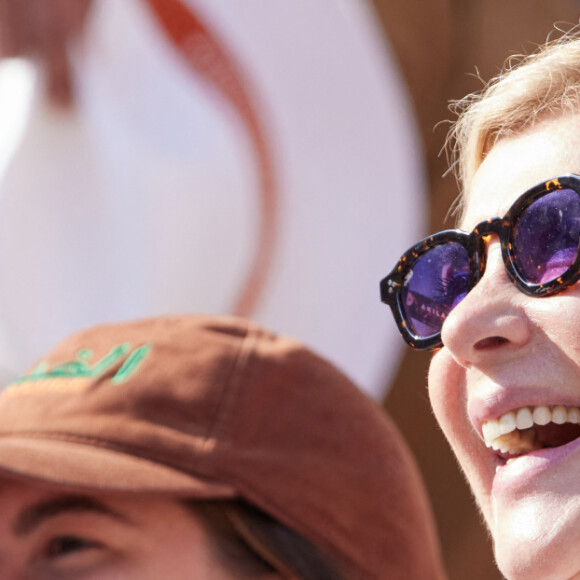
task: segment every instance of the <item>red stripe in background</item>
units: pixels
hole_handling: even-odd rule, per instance
[[[264,288],[273,260],[276,238],[277,204],[278,198],[271,150],[253,100],[248,91],[248,83],[241,71],[239,66],[213,33],[197,16],[189,6],[185,6],[180,0],[146,0],[167,36],[184,58],[192,70],[218,89],[234,108],[244,123],[253,144],[259,169],[259,187],[261,216],[258,243],[251,268],[233,307],[235,315],[250,316],[256,305]]]

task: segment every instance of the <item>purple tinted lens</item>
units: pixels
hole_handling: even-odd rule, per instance
[[[467,294],[469,287],[469,259],[466,249],[461,245],[455,242],[449,242],[433,248],[420,256],[413,264],[404,282],[401,295],[403,312],[405,320],[411,333],[418,337],[425,338],[432,336],[440,332],[443,322],[453,307]]]
[[[535,284],[546,283],[559,277],[573,264],[576,258],[580,236],[580,197],[574,190],[564,189],[547,194],[528,206],[521,215],[514,228],[512,242],[512,250],[517,271],[526,281]]]

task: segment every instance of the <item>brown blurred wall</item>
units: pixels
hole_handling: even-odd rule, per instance
[[[497,74],[506,58],[515,53],[530,52],[550,34],[558,34],[553,27],[555,22],[566,28],[579,21],[580,1],[568,0],[374,0],[380,21],[398,58],[413,101],[424,146],[424,151],[430,187],[430,232],[454,225],[451,219],[444,220],[447,211],[458,192],[453,176],[442,177],[447,168],[446,155],[440,155],[448,126],[444,123],[435,128],[438,123],[452,117],[447,108],[449,100],[456,99],[481,88],[482,82],[475,77],[476,69],[485,80]],[[409,351],[405,355],[385,405],[406,436],[418,460],[428,487],[439,529],[443,552],[450,580],[492,580],[503,578],[495,567],[487,535],[463,478],[431,414],[426,391],[426,376],[430,355]],[[392,323],[385,312],[385,324]]]

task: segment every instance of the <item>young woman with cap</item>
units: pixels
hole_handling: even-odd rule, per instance
[[[4,580],[151,579],[192,580],[267,579],[328,580],[443,579],[431,516],[416,468],[399,436],[383,412],[336,369],[293,340],[276,336],[241,318],[190,316],[161,318],[95,328],[71,337],[0,394],[0,577]]]
[[[449,230],[426,238],[406,253],[382,284],[382,297],[391,307],[406,342],[417,348],[437,348],[430,367],[429,390],[434,412],[465,473],[493,537],[496,559],[502,573],[510,580],[563,580],[580,578],[580,398],[580,344],[578,326],[580,315],[580,122],[580,37],[571,35],[546,46],[497,79],[480,95],[466,98],[456,131],[460,175],[464,190],[460,230]]]

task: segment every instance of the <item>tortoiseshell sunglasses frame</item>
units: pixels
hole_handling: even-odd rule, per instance
[[[390,307],[400,333],[409,346],[421,350],[442,347],[440,332],[428,337],[420,337],[413,334],[405,320],[401,296],[405,281],[410,272],[415,261],[429,250],[446,243],[456,242],[465,248],[469,257],[470,272],[468,286],[468,293],[483,276],[486,264],[486,244],[492,235],[497,235],[500,242],[502,258],[509,277],[517,288],[526,295],[538,297],[546,297],[559,293],[580,279],[580,252],[577,253],[574,263],[557,278],[546,283],[534,284],[525,280],[516,269],[512,251],[513,234],[514,228],[526,208],[538,199],[549,193],[564,189],[573,190],[580,198],[580,175],[568,174],[545,181],[524,192],[513,204],[503,218],[497,217],[482,222],[470,233],[457,229],[446,230],[427,237],[413,246],[402,255],[394,269],[380,282],[380,291],[381,301]]]

